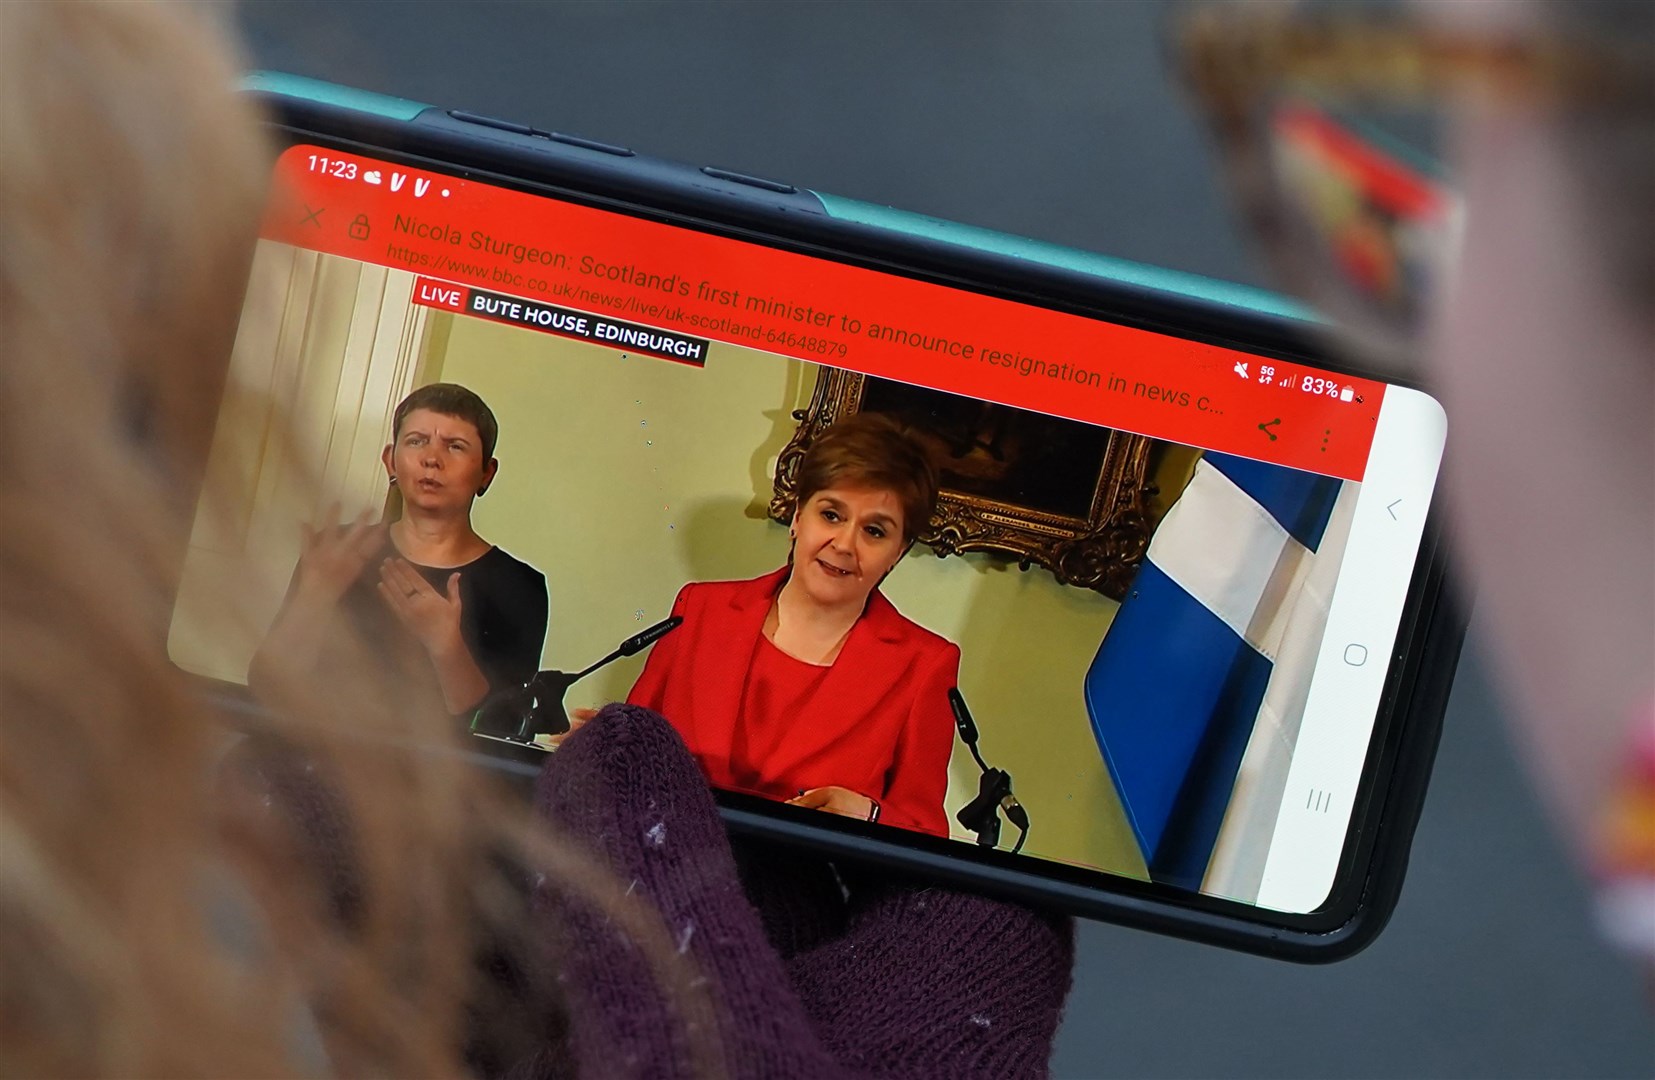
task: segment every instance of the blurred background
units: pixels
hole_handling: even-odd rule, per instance
[[[1121,0],[1080,3],[352,3],[243,1],[237,10],[252,64],[628,145],[647,154],[718,166],[1197,274],[1269,286],[1229,215],[1203,137],[1167,71],[1160,36],[1169,5]],[[1584,885],[1535,801],[1502,725],[1498,677],[1479,658],[1475,619],[1400,904],[1388,929],[1365,953],[1334,967],[1304,968],[1093,923],[1081,924],[1075,984],[1052,1064],[1057,1077],[1338,1076],[1649,1076],[1655,1069],[1655,1031],[1649,987],[1631,964],[1598,942]]]

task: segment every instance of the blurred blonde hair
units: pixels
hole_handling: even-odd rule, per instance
[[[445,746],[453,737],[440,710],[397,698],[397,681],[369,677],[319,690],[299,671],[280,682],[280,711],[265,721],[292,752],[282,781],[222,765],[228,729],[165,655],[166,633],[245,284],[269,156],[249,106],[232,93],[236,73],[213,8],[117,2],[0,3],[0,400],[6,404],[8,525],[0,531],[0,1073],[277,1076],[320,1071],[405,1075],[460,1072],[479,938],[522,945],[528,934],[497,857],[571,881],[634,936],[671,994],[697,1008],[693,977],[657,919],[592,864],[531,829],[521,802],[505,798],[455,755],[386,748]],[[350,912],[341,919],[341,875],[317,855],[342,859]],[[236,604],[235,582],[223,583],[224,604]]]

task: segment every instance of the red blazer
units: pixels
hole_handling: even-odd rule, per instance
[[[946,836],[949,830],[943,805],[955,728],[946,694],[956,684],[960,651],[956,645],[906,619],[876,590],[821,684],[791,723],[779,748],[764,765],[765,780],[787,794],[833,784],[879,801],[881,822]],[[685,623],[657,643],[627,701],[659,711],[675,725],[714,786],[737,790],[730,780],[729,757],[749,666],[771,604],[789,572],[786,568],[753,580],[686,584],[672,607]]]

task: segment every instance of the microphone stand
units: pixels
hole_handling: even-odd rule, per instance
[[[536,735],[567,733],[571,725],[563,703],[566,692],[577,681],[620,658],[633,655],[650,646],[682,623],[682,616],[672,616],[627,639],[605,657],[575,673],[552,670],[542,670],[521,686],[503,689],[490,696],[473,714],[470,729],[474,734],[521,744],[533,744]]]
[[[949,688],[948,695],[957,729],[981,771],[978,795],[955,815],[962,826],[976,833],[978,845],[992,848],[998,846],[1001,829],[1000,810],[1020,831],[1011,853],[1019,852],[1027,839],[1029,820],[1026,810],[1013,795],[1011,775],[1004,770],[988,767],[977,747],[978,730],[962,696],[957,688]]]

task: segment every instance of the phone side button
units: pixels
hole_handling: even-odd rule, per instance
[[[529,135],[533,133],[533,129],[526,125],[461,110],[449,110],[448,115],[457,120],[523,135]]]
[[[781,194],[796,194],[798,189],[794,185],[705,165],[700,171],[710,177],[746,185]]]
[[[559,132],[531,128],[531,134],[562,144],[622,157],[636,156],[636,152],[629,148]]]

